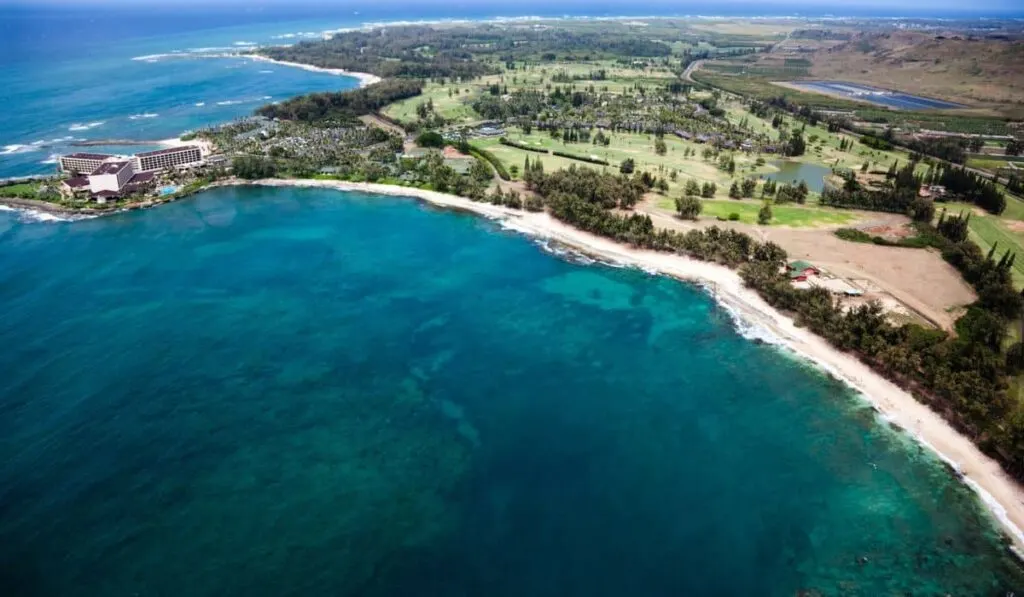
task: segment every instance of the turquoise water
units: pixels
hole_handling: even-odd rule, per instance
[[[628,269],[573,263],[547,253],[535,242],[475,217],[430,209],[407,200],[310,189],[221,189],[156,209],[70,223],[32,223],[0,211],[0,465],[0,595],[489,595],[1001,595],[1024,584],[975,498],[928,454],[889,429],[843,386],[777,349],[742,338],[728,317],[698,288]]]
[[[245,18],[214,20],[193,14],[145,15],[110,14],[94,7],[89,10],[7,12],[0,6],[0,87],[4,103],[4,126],[0,133],[0,177],[54,173],[57,155],[77,151],[133,153],[157,147],[125,145],[77,146],[73,143],[110,140],[153,141],[175,137],[185,132],[251,115],[258,106],[308,92],[347,89],[356,86],[356,79],[235,58],[204,58],[204,54],[236,52],[256,44],[280,44],[318,37],[324,30],[353,24],[351,15],[310,21],[291,18],[247,23]]]

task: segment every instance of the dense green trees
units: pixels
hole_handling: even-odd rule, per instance
[[[806,142],[803,137],[803,130],[794,130],[785,144],[785,154],[788,156],[800,156],[804,154],[806,150]]]
[[[237,177],[250,180],[265,178],[271,178],[275,176],[277,172],[275,162],[271,159],[265,158],[261,156],[238,156],[232,160],[232,173]]]
[[[693,195],[688,194],[675,199],[676,210],[680,217],[687,219],[696,220],[702,210],[703,205],[700,199]]]
[[[1021,314],[1022,298],[1012,287],[1009,273],[1014,257],[1007,252],[997,259],[996,250],[984,256],[973,243],[947,241],[937,234],[929,235],[942,247],[943,257],[957,268],[978,291],[979,299],[957,323],[957,335],[913,325],[892,325],[877,302],[846,309],[828,291],[818,288],[807,290],[795,289],[783,272],[787,253],[773,243],[760,243],[744,233],[712,227],[680,233],[655,229],[648,215],[634,214],[623,215],[612,210],[624,207],[614,196],[634,183],[630,179],[574,168],[572,173],[536,174],[533,185],[546,201],[553,216],[584,230],[644,248],[676,252],[738,268],[743,280],[773,306],[794,314],[799,322],[841,349],[855,354],[879,372],[913,391],[922,399],[937,406],[953,423],[979,440],[981,447],[997,457],[1014,476],[1024,479],[1024,412],[1006,393],[1007,373],[1024,370],[1024,349],[1018,343],[1003,355],[1001,349],[1009,320]],[[687,212],[691,194],[677,200],[678,212]],[[771,219],[768,205],[759,220]]]
[[[416,139],[416,144],[421,147],[430,148],[442,148],[446,145],[444,138],[440,133],[433,131],[428,131],[420,134]]]
[[[766,225],[770,224],[772,217],[772,211],[769,203],[765,202],[762,206],[758,213],[758,223],[762,225]]]
[[[419,95],[422,91],[422,83],[417,80],[406,80],[386,79],[367,87],[340,92],[320,92],[296,97],[280,103],[267,105],[258,109],[257,113],[268,118],[276,118],[316,123],[347,123],[362,115],[374,112],[386,105],[400,100]]]

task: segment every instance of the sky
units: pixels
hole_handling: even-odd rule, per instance
[[[110,7],[150,10],[157,8],[189,6],[193,9],[215,10],[219,8],[243,9],[249,12],[276,12],[287,10],[307,12],[348,11],[366,7],[380,9],[392,5],[397,11],[404,7],[436,8],[455,13],[461,6],[477,14],[492,5],[496,14],[531,14],[531,9],[541,9],[546,14],[562,8],[575,14],[585,13],[592,9],[594,14],[752,14],[791,14],[804,12],[809,14],[864,15],[876,13],[882,15],[944,16],[954,13],[1000,16],[1024,16],[1024,3],[1019,0],[857,0],[630,0],[521,0],[514,3],[492,0],[461,1],[457,0],[151,0],[0,0],[0,6],[19,6],[28,7],[59,6],[65,8]]]

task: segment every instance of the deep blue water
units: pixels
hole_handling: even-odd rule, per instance
[[[398,199],[317,190],[223,189],[155,209],[72,223],[33,223],[0,211],[0,560],[0,594],[7,596],[242,595],[478,595],[499,596],[744,595],[1001,595],[1024,584],[975,497],[927,453],[880,422],[847,388],[776,348],[748,341],[701,290],[626,268],[568,262],[496,224]]]

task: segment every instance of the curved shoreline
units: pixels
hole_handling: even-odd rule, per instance
[[[508,229],[530,236],[555,241],[590,255],[703,286],[738,319],[766,329],[780,339],[780,345],[812,363],[857,391],[888,423],[896,425],[950,466],[975,493],[1012,541],[1011,552],[1024,561],[1024,488],[1003,471],[999,463],[986,455],[968,438],[957,431],[938,414],[897,385],[878,374],[854,356],[839,351],[822,338],[795,324],[792,318],[774,309],[753,290],[746,287],[736,270],[684,256],[632,248],[574,228],[542,212],[528,212],[472,201],[461,197],[410,187],[337,181],[268,179],[253,181],[225,181],[211,186],[259,186],[321,188],[418,199],[437,206],[470,212],[499,221]]]
[[[250,58],[257,61],[284,66],[299,68],[306,71],[330,74],[355,78],[358,80],[358,87],[362,88],[378,82],[382,80],[379,76],[373,74],[346,70],[321,67],[302,63],[276,60],[260,54],[239,54],[238,57],[245,58]]]
[[[904,390],[875,372],[854,356],[837,350],[824,339],[795,324],[793,319],[769,306],[754,290],[745,287],[737,271],[722,266],[680,255],[633,248],[574,228],[542,212],[528,212],[472,201],[462,197],[411,187],[327,180],[295,179],[268,179],[249,181],[231,179],[214,183],[199,191],[228,186],[258,186],[314,188],[359,192],[416,199],[439,207],[469,212],[499,221],[505,228],[530,236],[558,242],[592,256],[701,285],[738,320],[766,329],[780,340],[778,344],[812,363],[857,391],[889,423],[897,426],[948,464],[975,493],[1012,541],[1011,552],[1024,561],[1024,488],[1003,471],[999,463],[987,456],[969,439],[957,431],[938,414]],[[110,214],[151,207],[166,201],[106,212]]]

